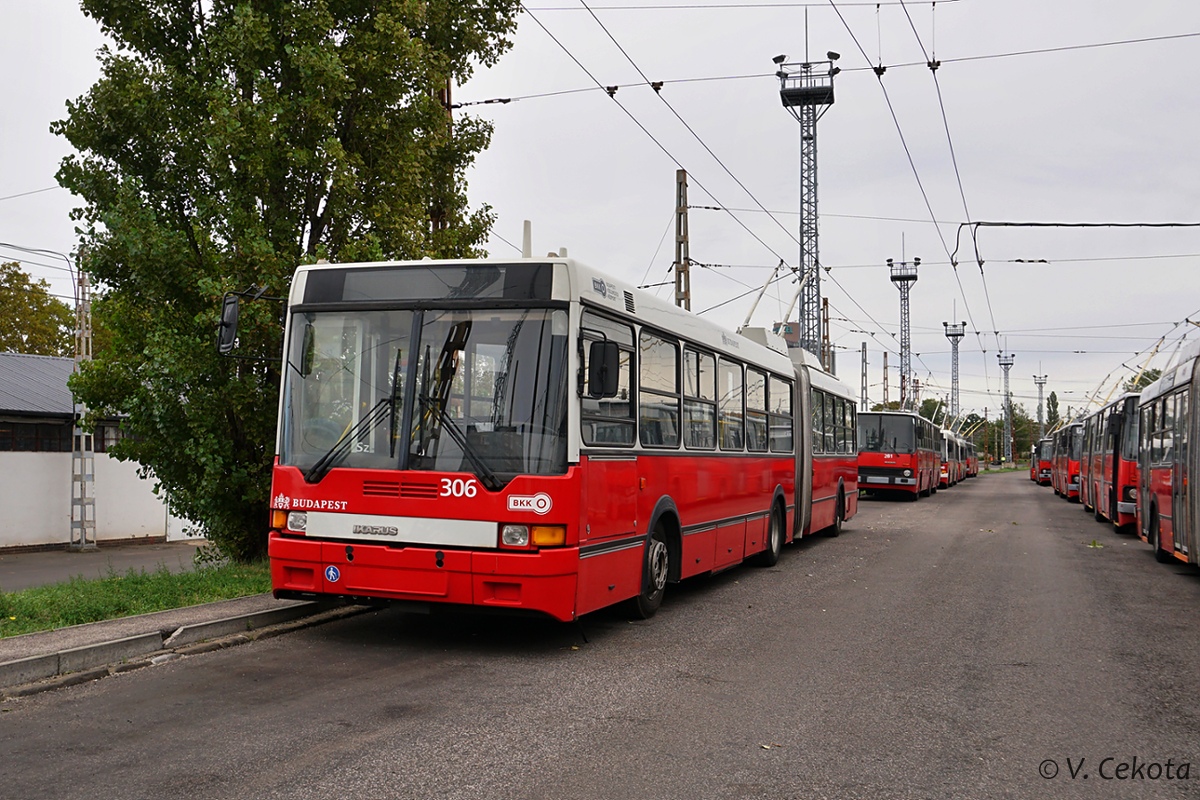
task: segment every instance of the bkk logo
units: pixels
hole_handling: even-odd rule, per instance
[[[552,509],[552,499],[547,493],[539,493],[532,496],[525,496],[513,495],[508,497],[507,505],[508,511],[530,511],[539,515],[546,515]]]

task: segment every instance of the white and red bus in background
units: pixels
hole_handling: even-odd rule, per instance
[[[278,597],[405,601],[539,612],[564,621],[625,600],[638,616],[650,616],[661,604],[667,584],[753,560],[773,565],[784,544],[823,527],[835,530],[856,511],[857,485],[844,465],[854,464],[854,406],[832,378],[791,358],[782,339],[762,332],[739,336],[565,257],[540,259],[399,262],[301,266],[293,278],[288,305],[269,544],[273,593]]]
[[[966,472],[965,476],[969,478],[977,477],[979,473],[979,460],[977,450],[975,443],[964,437]]]
[[[1053,470],[1053,454],[1054,442],[1053,438],[1044,438],[1039,440],[1033,449],[1031,456],[1031,479],[1043,486],[1051,485]]]
[[[1200,343],[1193,342],[1174,365],[1165,370],[1159,379],[1142,390],[1139,401],[1139,428],[1140,456],[1137,507],[1139,535],[1153,547],[1156,559],[1165,563],[1174,559],[1200,565],[1200,519],[1197,512],[1197,498],[1190,490],[1190,475],[1198,474],[1200,449],[1189,446],[1196,439],[1199,422],[1196,365],[1200,355]]]
[[[1052,465],[1052,485],[1056,494],[1068,500],[1079,501],[1079,464],[1082,453],[1082,425],[1077,422],[1066,425],[1053,433],[1054,455]]]
[[[863,412],[858,414],[858,486],[870,494],[882,492],[896,493],[913,501],[937,492],[941,453],[941,432],[933,423],[915,414],[906,412]]]
[[[948,488],[960,482],[966,477],[968,472],[967,443],[964,438],[950,430],[942,429],[940,433],[942,441],[938,488]]]
[[[1089,415],[1083,421],[1083,439],[1080,466],[1080,497],[1085,509],[1091,511],[1098,521],[1110,520],[1118,529],[1136,524],[1136,492],[1138,484],[1138,417],[1139,395],[1135,393],[1126,393]]]

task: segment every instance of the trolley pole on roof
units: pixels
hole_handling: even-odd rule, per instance
[[[964,321],[960,324],[950,324],[943,322],[946,337],[950,340],[952,348],[952,372],[950,406],[950,416],[955,419],[959,413],[959,344],[965,334],[966,322]]]
[[[841,71],[833,63],[841,57],[838,53],[830,51],[825,62],[787,63],[787,55],[777,55],[773,60],[777,68],[776,75],[780,81],[780,97],[783,105],[801,125],[800,171],[800,255],[799,274],[813,278],[804,285],[799,304],[799,341],[802,348],[817,355],[819,364],[826,365],[821,328],[821,299],[819,274],[817,201],[818,197],[816,123],[834,100],[833,77]]]
[[[1035,376],[1034,381],[1038,389],[1038,404],[1037,408],[1038,436],[1039,440],[1045,437],[1045,429],[1043,413],[1043,394],[1047,379],[1047,375]]]
[[[920,263],[920,258],[916,257],[911,264],[903,261],[896,263],[892,258],[886,259],[890,272],[890,279],[897,287],[900,293],[901,360],[900,371],[900,410],[908,410],[913,403],[911,379],[911,346],[909,293],[912,285],[917,281],[917,269]]]
[[[1012,406],[1009,385],[1009,372],[1014,363],[1014,355],[1010,353],[999,353],[998,358],[999,364],[1004,373],[1004,412],[1005,416],[1003,449],[1005,462],[1011,465],[1012,461]]]

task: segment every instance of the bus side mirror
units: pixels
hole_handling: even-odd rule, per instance
[[[315,329],[312,323],[306,323],[304,328],[302,344],[301,362],[298,369],[300,377],[304,378],[311,374],[315,358]]]
[[[237,339],[237,331],[239,308],[239,296],[228,292],[224,297],[220,323],[218,331],[217,344],[218,354],[227,355],[236,347]]]
[[[588,365],[588,395],[593,398],[614,397],[618,394],[619,364],[620,349],[615,341],[592,341],[589,348]]]

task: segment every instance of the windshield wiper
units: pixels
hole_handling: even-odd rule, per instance
[[[354,442],[361,434],[371,431],[383,421],[394,417],[394,397],[384,397],[352,427],[343,434],[319,460],[303,475],[307,483],[318,483],[338,464],[349,454]]]
[[[504,484],[496,474],[472,446],[463,432],[441,406],[424,396],[418,395],[418,401],[423,409],[431,410],[437,416],[442,428],[448,432],[461,449],[476,471],[477,476],[486,488],[492,491],[497,491],[503,488]]]

